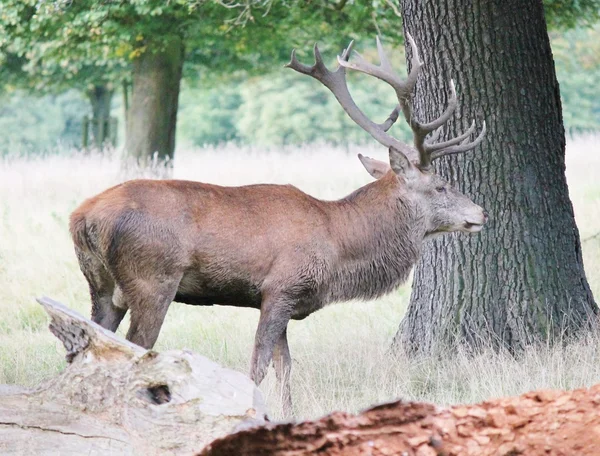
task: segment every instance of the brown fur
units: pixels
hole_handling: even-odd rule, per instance
[[[393,171],[385,164],[387,171],[382,177],[338,201],[320,201],[291,186],[261,185],[226,187],[187,181],[132,180],[111,188],[85,202],[72,213],[70,228],[81,268],[89,284],[92,301],[92,320],[115,332],[127,310],[131,310],[131,324],[126,338],[148,349],[155,343],[168,308],[172,301],[198,305],[220,304],[256,308],[261,311],[252,360],[251,377],[260,384],[273,355],[278,378],[283,382],[287,412],[291,409],[288,378],[291,361],[287,344],[286,329],[289,319],[301,319],[330,303],[358,298],[371,299],[392,291],[405,280],[418,257],[423,238],[439,231],[470,230],[464,226],[485,223],[483,211],[463,195],[452,189],[438,176],[420,171],[396,151],[390,150]],[[449,188],[443,195],[436,189],[440,184]]]

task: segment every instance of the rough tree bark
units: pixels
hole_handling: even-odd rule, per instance
[[[112,98],[114,92],[112,87],[107,84],[97,84],[90,87],[86,93],[91,104],[92,108],[92,130],[93,143],[95,147],[101,150],[108,136],[108,132]]]
[[[127,129],[126,150],[128,157],[142,166],[147,166],[155,156],[160,161],[169,161],[173,159],[175,144],[176,125],[178,102],[184,57],[184,45],[180,37],[173,37],[165,43],[160,51],[154,52],[149,49],[134,61],[132,74],[133,78],[131,104],[129,110],[127,122]]]
[[[590,325],[598,311],[584,273],[579,236],[565,178],[565,141],[559,93],[541,0],[450,0],[446,2],[425,2],[417,0],[400,0],[405,28],[415,38],[425,65],[417,89],[415,114],[422,119],[430,119],[439,114],[447,99],[449,81],[452,77],[458,86],[460,108],[447,136],[465,130],[473,118],[487,121],[488,131],[485,142],[473,153],[443,158],[437,164],[437,170],[490,212],[490,221],[481,233],[471,236],[461,234],[449,235],[428,242],[414,273],[413,290],[408,310],[394,340],[393,347],[402,347],[410,353],[428,354],[459,342],[471,347],[483,344],[517,350],[537,339],[550,340],[575,334]]]
[[[241,373],[223,368],[208,359],[185,350],[177,350],[159,353],[134,345],[88,320],[57,302],[44,298],[40,302],[51,317],[50,329],[65,346],[70,363],[64,372],[33,390],[0,387],[0,454],[5,455],[126,455],[194,454],[216,438],[241,428],[264,422],[265,406],[259,391],[251,380]]]

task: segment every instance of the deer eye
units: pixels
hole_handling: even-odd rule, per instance
[[[439,193],[446,193],[446,188],[443,186],[438,186],[440,187],[436,187],[436,191]]]

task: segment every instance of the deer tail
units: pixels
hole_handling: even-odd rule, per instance
[[[93,250],[90,244],[89,239],[87,234],[86,215],[80,212],[76,211],[71,214],[69,227],[72,238],[75,245],[78,249],[91,252]]]

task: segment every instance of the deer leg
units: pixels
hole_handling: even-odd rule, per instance
[[[286,327],[276,344],[273,355],[273,359],[276,375],[281,391],[281,396],[284,416],[291,418],[293,415],[293,409],[291,395],[290,375],[291,371],[291,358],[287,338],[287,327]]]
[[[261,313],[258,326],[255,337],[255,341],[251,364],[250,378],[258,385],[261,383],[265,376],[269,365],[272,359],[275,346],[285,334],[286,327],[290,318],[289,309],[291,307],[281,300],[270,300],[263,303],[261,307]]]
[[[112,302],[112,292],[111,294],[101,295],[98,297],[98,301],[101,302],[104,310],[102,316],[96,320],[94,319],[94,315],[92,315],[92,321],[96,322],[103,327],[113,332],[116,332],[128,309],[114,306]],[[91,301],[95,301],[93,297]]]
[[[112,277],[101,262],[92,256],[81,250],[75,249],[81,269],[88,283],[92,304],[91,318],[94,322],[115,333],[126,312],[126,308],[120,308],[114,305],[113,300],[113,296],[115,288],[115,283]]]
[[[148,349],[152,348],[157,339],[168,309],[176,294],[182,274],[178,274],[177,276],[155,282],[144,281],[140,283],[129,286],[122,290],[123,296],[123,300],[131,312],[131,323],[126,338],[133,343]]]

